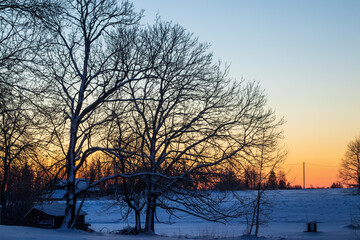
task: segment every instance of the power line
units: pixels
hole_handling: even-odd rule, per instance
[[[336,168],[340,166],[336,165],[329,165],[314,163],[307,162],[307,165],[322,167],[329,167]],[[303,162],[299,162],[301,163],[296,163],[284,164],[284,166],[290,166],[303,165]]]
[[[336,168],[340,166],[330,165],[321,164],[313,163],[308,163],[309,165],[321,167],[329,167]]]
[[[299,165],[303,163],[285,163],[287,164],[283,164],[286,165]]]

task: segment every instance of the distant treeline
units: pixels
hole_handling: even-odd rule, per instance
[[[237,174],[233,171],[228,171],[220,174],[217,182],[213,185],[212,189],[217,190],[223,191],[236,190],[241,190],[258,189],[258,183],[259,173],[253,168],[246,168],[241,174]],[[267,177],[262,183],[261,189],[275,190],[276,189],[299,189],[303,188],[299,185],[293,185],[287,181],[286,173],[280,169],[278,172],[272,171],[270,173]]]

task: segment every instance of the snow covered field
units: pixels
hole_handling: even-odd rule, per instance
[[[352,195],[350,189],[320,189],[312,190],[295,190],[269,191],[268,195],[274,203],[273,207],[272,218],[267,226],[261,228],[259,235],[267,239],[281,239],[285,240],[296,239],[360,239],[360,230],[356,231],[350,227],[352,218],[360,218],[360,196]],[[130,216],[128,222],[123,220],[118,206],[111,207],[114,202],[109,200],[95,200],[85,202],[84,209],[88,214],[85,220],[90,223],[92,228],[100,233],[91,234],[79,232],[74,233],[57,230],[43,230],[21,227],[0,227],[0,239],[7,239],[11,240],[20,239],[49,239],[53,240],[72,239],[96,240],[105,239],[159,239],[159,236],[129,236],[109,235],[108,233],[114,230],[119,230],[129,225],[133,225],[133,220]],[[172,225],[167,224],[157,223],[155,226],[156,234],[164,236],[167,240],[180,237],[185,238],[193,238],[197,239],[206,237],[208,239],[220,238],[239,239],[244,232],[246,225],[242,219],[232,220],[229,224],[225,225],[217,223],[210,223],[200,219],[182,214],[180,219],[172,219]],[[318,233],[306,233],[306,221],[317,221]],[[157,215],[160,221],[169,221],[165,212],[160,211]],[[242,194],[251,194],[247,192]]]

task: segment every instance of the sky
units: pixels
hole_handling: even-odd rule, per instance
[[[289,151],[284,167],[288,174],[288,180],[293,184],[303,184],[303,162],[305,162],[306,187],[313,186],[326,187],[339,180],[337,176],[340,162],[344,155],[348,143],[360,135],[360,0],[221,0],[132,0],[137,10],[145,10],[142,23],[152,23],[158,14],[162,20],[179,24],[184,27],[202,42],[211,43],[211,50],[216,58],[230,64],[230,77],[234,79],[258,80],[267,95],[269,107],[273,108],[279,118],[284,117],[286,122],[283,127],[284,133],[283,142]]]

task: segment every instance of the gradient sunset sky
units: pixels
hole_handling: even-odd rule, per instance
[[[346,150],[347,144],[360,134],[360,0],[354,0],[231,0],[133,0],[136,9],[145,9],[145,17],[142,22],[153,22],[157,14],[164,20],[179,23],[203,42],[209,42],[216,57],[231,65],[230,77],[238,79],[258,80],[268,96],[270,107],[276,110],[277,116],[285,118],[284,133],[285,137],[284,142],[289,152],[284,168],[288,171],[288,180],[294,184],[302,184],[302,163],[306,162],[306,186],[322,186],[327,187],[337,180],[337,173],[340,161]]]

